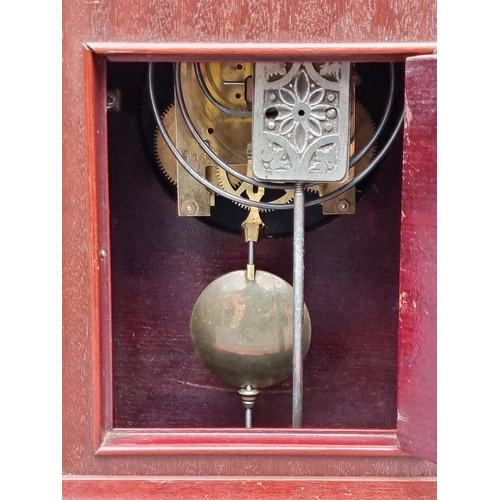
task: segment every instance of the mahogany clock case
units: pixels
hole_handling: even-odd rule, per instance
[[[65,135],[63,153],[63,398],[63,498],[68,499],[141,498],[354,498],[399,499],[436,498],[436,474],[435,459],[435,247],[436,185],[435,136],[436,3],[428,0],[356,2],[186,0],[182,2],[65,0],[63,4],[63,115]],[[245,265],[246,249],[241,237],[196,220],[178,217],[174,201],[154,174],[143,139],[141,116],[143,80],[140,74],[148,61],[297,60],[298,53],[303,60],[325,61],[345,57],[358,61],[405,61],[405,104],[412,118],[361,197],[355,215],[343,216],[307,231],[305,299],[312,318],[312,345],[304,363],[304,429],[291,429],[291,394],[289,381],[260,393],[254,412],[254,430],[243,429],[244,414],[239,395],[210,376],[196,359],[188,337],[188,316],[201,290],[217,276]],[[277,237],[261,241],[256,248],[256,266],[291,280],[291,239]],[[106,87],[122,88],[122,111],[106,111]]]

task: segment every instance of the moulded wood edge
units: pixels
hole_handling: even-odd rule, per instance
[[[93,436],[92,441],[94,450],[98,449],[103,439],[103,433],[111,427],[112,418],[109,399],[112,392],[112,385],[109,370],[111,364],[110,345],[104,344],[103,339],[110,335],[105,325],[110,320],[106,318],[106,309],[101,306],[104,298],[110,303],[110,288],[105,284],[109,282],[109,259],[104,260],[99,255],[99,248],[107,248],[109,254],[109,215],[102,210],[108,205],[107,180],[107,170],[101,167],[107,164],[107,151],[104,143],[107,135],[107,124],[104,113],[100,112],[99,102],[104,102],[106,72],[103,58],[97,57],[86,43],[82,45],[85,103],[85,129],[87,169],[89,254],[90,296],[90,323],[92,350],[92,420]]]
[[[169,61],[214,60],[246,57],[252,60],[294,60],[298,59],[316,61],[321,61],[332,57],[338,60],[366,61],[375,60],[403,60],[408,57],[417,55],[432,54],[437,50],[436,42],[402,43],[342,43],[338,44],[316,43],[285,43],[281,44],[261,43],[127,43],[93,42],[89,41],[84,44],[96,54],[104,56],[113,61],[134,61],[139,62],[160,60]]]
[[[92,499],[121,500],[143,500],[168,497],[170,499],[199,499],[242,498],[270,499],[313,498],[347,498],[351,500],[371,498],[379,500],[414,500],[421,499],[430,500],[436,498],[437,484],[435,477],[404,478],[383,477],[241,477],[185,476],[181,477],[143,476],[63,476],[62,489],[62,497],[66,500],[88,500]]]
[[[161,433],[154,438],[146,433],[137,433],[124,439],[119,430],[110,430],[111,424],[110,415],[101,415],[103,402],[102,383],[110,385],[110,381],[101,381],[103,365],[109,365],[110,359],[102,359],[101,329],[102,327],[100,313],[96,313],[92,322],[93,326],[92,330],[97,335],[93,338],[94,394],[94,449],[96,454],[105,455],[200,453],[263,453],[365,455],[409,455],[397,448],[397,439],[390,443],[373,441],[367,444],[363,442],[346,444],[329,437],[322,443],[304,441],[300,444],[280,443],[278,452],[277,445],[272,439],[261,441],[257,440],[241,445],[226,437],[216,443],[202,442],[195,442],[189,439],[182,442],[177,441],[167,432]],[[89,97],[95,94],[97,73],[94,63],[104,55],[113,52],[113,47],[121,47],[122,53],[130,55],[134,57],[138,54],[170,54],[170,57],[195,54],[199,44],[99,44],[85,43],[82,47],[85,55],[87,79],[93,80],[87,90]],[[338,45],[314,44],[298,46],[293,44],[278,46],[270,44],[202,44],[207,54],[227,58],[237,49],[248,54],[263,49],[276,51],[281,49],[283,57],[301,50],[300,54],[305,57],[320,49],[321,54],[330,54],[340,50]],[[91,144],[89,148],[91,171],[89,179],[91,186],[89,190],[91,211],[89,220],[95,224],[99,217],[92,209],[97,206],[97,193],[93,192],[99,154]],[[392,46],[394,55],[402,48],[389,44],[368,45],[358,44],[354,46],[343,46],[345,51],[355,46],[359,51],[371,49],[382,55],[384,50]],[[432,59],[436,44],[418,44],[418,49]],[[91,124],[87,132],[91,134],[96,126],[93,105],[87,110]],[[92,241],[93,259],[98,260],[97,255],[98,241]],[[94,286],[100,281],[93,268],[93,278]],[[94,300],[98,297],[99,291],[94,289]],[[95,312],[100,308],[94,303]],[[156,47],[156,52],[151,52],[152,47]],[[112,391],[107,390],[108,398]],[[407,49],[409,45],[403,44]]]
[[[178,430],[156,429],[145,430],[141,429],[115,429],[107,433],[100,448],[95,453],[99,455],[150,455],[173,454],[262,454],[316,455],[409,456],[397,447],[397,435],[395,430],[354,430],[348,429],[331,431],[308,429],[295,430],[285,429],[280,430],[254,429],[247,431],[228,429],[215,431],[208,429],[188,429]]]

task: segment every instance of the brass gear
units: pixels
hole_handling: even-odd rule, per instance
[[[154,144],[155,158],[163,175],[175,186],[177,185],[177,163],[174,156],[165,142],[158,128],[156,128],[154,140]],[[244,196],[249,184],[238,179],[225,171],[225,170],[218,166],[214,167],[216,183],[226,192],[240,196]],[[176,107],[172,103],[162,114],[162,122],[171,138],[175,137],[176,131],[175,117]],[[284,194],[269,202],[272,203],[291,203],[293,200],[293,190],[286,190]],[[241,203],[234,202],[239,206],[247,210],[251,208]],[[239,168],[246,173],[246,165]],[[269,211],[269,209],[264,209],[263,212]]]
[[[218,185],[223,189],[228,192],[234,192],[238,191],[238,194],[241,195],[240,193],[244,192],[244,189],[239,189],[243,182],[239,179],[230,174],[220,167],[216,167],[215,172]],[[240,171],[234,165],[233,167],[234,169]]]
[[[244,195],[249,185],[249,183],[241,181],[227,172],[219,166],[216,170],[216,176],[219,186],[225,191],[234,195],[240,196]],[[284,194],[268,202],[279,204],[290,203],[293,201],[294,195],[293,190],[285,190]],[[238,206],[249,211],[250,207],[239,202],[233,202]],[[258,209],[262,212],[267,212],[272,209]]]
[[[175,186],[177,185],[177,164],[176,159],[163,139],[158,128],[156,128],[154,142],[155,158],[164,176]],[[356,100],[356,128],[355,132],[356,144],[366,144],[374,134],[376,128],[374,120],[364,105]],[[218,165],[215,169],[215,177],[219,186],[225,191],[234,195],[240,196],[244,195],[249,185],[228,173]],[[170,137],[175,137],[175,105],[171,104],[162,114],[162,121]],[[373,146],[357,165],[356,170],[361,173],[375,156],[376,146]],[[278,204],[291,203],[294,198],[293,190],[285,190],[284,194],[269,202]],[[327,184],[320,184],[305,189],[321,196]],[[250,207],[239,202],[233,202],[248,211]],[[261,212],[267,212],[271,209],[262,209]]]
[[[268,201],[269,203],[278,204],[288,204],[294,201],[294,190],[288,189],[289,190],[284,190],[284,194],[278,198]],[[239,202],[234,202],[239,206],[246,209],[246,210],[250,210],[250,207]],[[268,212],[273,209],[259,209],[259,212]],[[248,187],[248,183],[246,183]]]
[[[154,144],[155,158],[164,176],[175,186],[177,185],[177,162],[173,154],[161,135],[158,126],[155,131]],[[161,118],[164,126],[170,137],[175,137],[175,107],[172,103],[162,114]]]
[[[374,120],[366,107],[356,99],[355,116],[356,121],[355,126],[355,139],[358,150],[360,145],[363,146],[368,143],[375,132],[376,128]],[[376,147],[374,144],[366,154],[357,164],[355,168],[357,173],[363,172],[375,156],[376,151]],[[325,183],[305,188],[308,191],[321,195],[324,193],[325,189],[328,184]]]

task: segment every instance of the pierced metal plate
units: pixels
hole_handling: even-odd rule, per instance
[[[252,156],[254,177],[262,180],[318,182],[340,182],[347,178],[349,166],[351,86],[350,81],[350,62],[334,62],[330,63],[256,63],[254,73]]]

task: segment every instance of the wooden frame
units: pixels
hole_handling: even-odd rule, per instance
[[[109,303],[109,258],[100,255],[100,249],[109,250],[108,215],[100,203],[107,198],[107,171],[96,167],[106,164],[106,123],[100,110],[105,98],[106,61],[186,60],[202,54],[205,60],[252,52],[256,59],[270,56],[288,59],[291,53],[313,58],[335,53],[338,59],[348,54],[375,60],[393,60],[434,53],[436,45],[436,4],[434,0],[379,0],[367,3],[333,0],[314,2],[310,0],[185,0],[181,2],[159,2],[155,0],[109,0],[105,2],[63,0],[63,429],[62,471],[64,499],[241,498],[324,498],[427,499],[436,497],[436,467],[416,457],[423,450],[413,450],[409,456],[398,451],[398,440],[409,433],[403,427],[411,424],[412,408],[404,409],[397,422],[400,429],[371,436],[338,433],[327,438],[336,441],[337,448],[324,452],[313,435],[304,435],[280,454],[270,454],[271,443],[284,444],[279,433],[267,438],[266,450],[229,452],[233,443],[224,446],[224,434],[215,436],[220,442],[211,443],[204,437],[205,448],[194,450],[199,443],[185,441],[167,450],[164,441],[155,449],[154,439],[170,438],[170,445],[189,437],[181,434],[166,436],[162,433],[132,431],[132,450],[123,445],[130,436],[112,428],[110,345],[99,341],[110,326],[110,317],[102,314]],[[411,332],[420,319],[422,296],[414,295],[429,264],[425,254],[430,245],[410,236],[433,220],[425,182],[415,182],[419,166],[409,158],[419,151],[413,150],[404,167],[408,173],[403,189],[408,201],[402,223],[408,243],[405,265],[414,260],[415,266],[406,266],[410,273],[400,278],[407,294],[403,299],[402,327]],[[411,385],[399,389],[411,396],[413,384],[421,385],[427,365],[415,363],[411,335],[404,337],[404,365],[413,367],[402,378]],[[413,109],[413,127],[420,121],[415,118],[428,111],[416,105],[416,95],[408,100]],[[113,443],[118,443],[122,454],[115,454]],[[140,440],[146,439],[147,449],[141,449]],[[424,170],[431,172],[433,166],[426,162]],[[436,301],[432,292],[428,302]],[[356,451],[355,439],[361,449]]]
[[[182,499],[215,499],[240,497],[266,500],[270,498],[288,500],[294,498],[376,498],[380,500],[427,500],[436,496],[436,481],[428,478],[417,479],[397,478],[374,479],[370,478],[307,478],[307,482],[302,478],[284,478],[272,477],[250,478],[241,477],[223,478],[156,477],[152,479],[148,477],[79,477],[75,478],[67,477],[63,482],[63,497],[68,500],[85,500],[92,498],[143,500],[157,498]],[[227,496],[230,491],[235,497]]]
[[[305,60],[317,60],[332,58],[346,58],[360,60],[402,60],[412,55],[429,54],[435,51],[435,44],[382,44],[366,46],[362,44],[342,45],[311,44],[298,47],[294,45],[246,44],[118,44],[86,43],[83,48],[86,110],[86,137],[88,156],[89,229],[90,239],[91,323],[93,392],[92,443],[96,455],[223,454],[336,455],[357,456],[410,456],[399,448],[403,440],[396,430],[360,430],[350,429],[330,431],[325,429],[291,430],[253,430],[242,432],[226,429],[215,430],[113,429],[112,400],[111,315],[109,209],[106,138],[107,134],[104,107],[106,88],[106,61],[158,61],[227,59],[244,56],[248,60],[266,59],[272,54],[274,59],[286,59],[298,55]],[[399,384],[398,400],[411,400],[409,384]],[[413,331],[406,329],[400,336],[405,337],[407,346],[411,346]],[[411,282],[416,276],[404,275],[405,282]],[[405,317],[400,320],[400,327],[405,328]]]
[[[131,61],[139,62],[146,61],[200,61],[242,59],[257,61],[264,61],[269,59],[286,61],[290,60],[323,61],[327,59],[358,61],[371,61],[403,60],[408,57],[436,53],[436,43],[385,43],[371,44],[351,43],[337,44],[315,43],[302,44],[268,43],[164,43],[145,44],[133,43],[89,43],[84,45],[95,54],[116,62]]]

